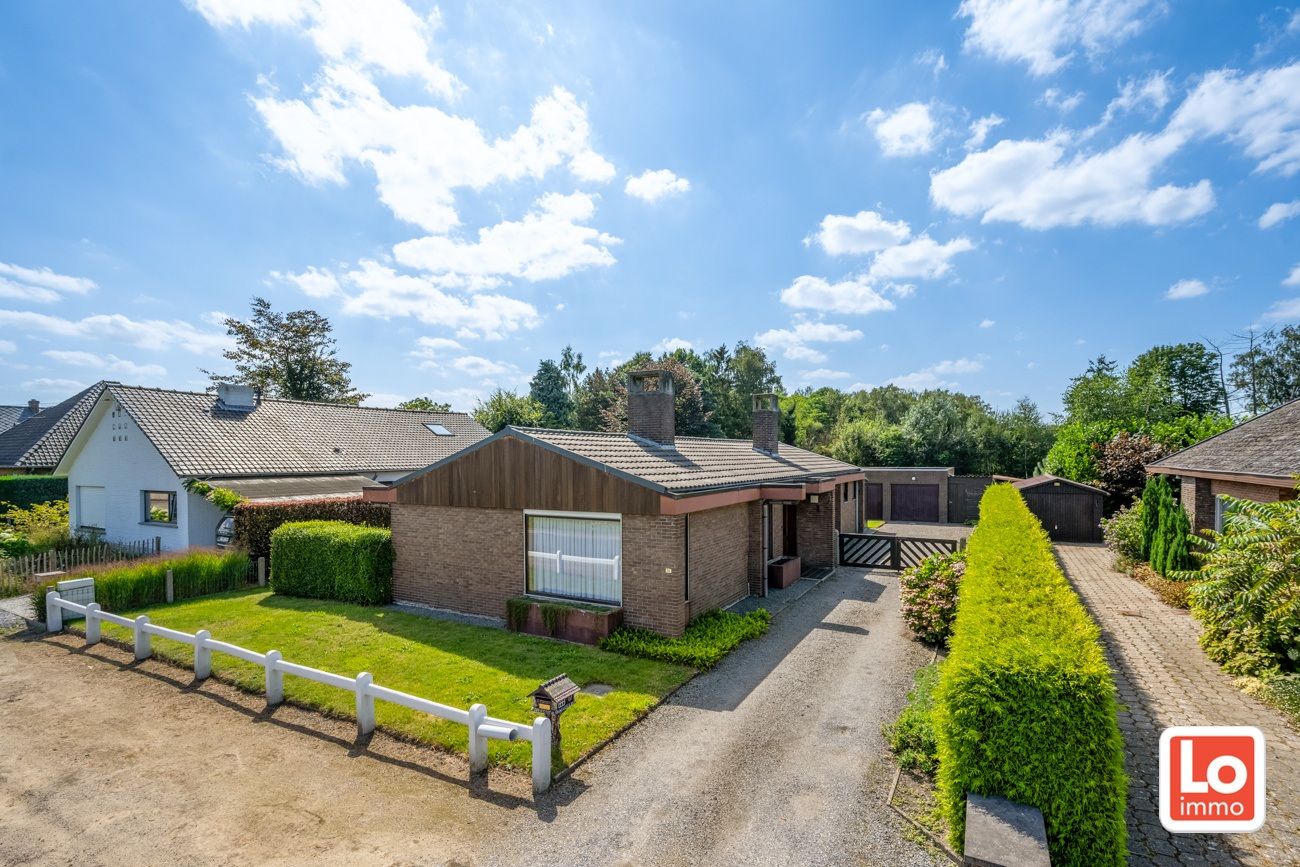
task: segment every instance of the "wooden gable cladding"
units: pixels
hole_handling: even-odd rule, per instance
[[[539,445],[509,435],[466,452],[396,487],[397,502],[401,504],[520,510],[524,509],[657,515],[660,511],[660,496],[658,492]]]

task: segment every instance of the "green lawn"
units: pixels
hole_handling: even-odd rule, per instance
[[[869,520],[865,523],[869,529],[873,529],[877,528],[881,526],[885,523],[883,520]]]
[[[555,768],[566,767],[627,724],[645,714],[660,698],[692,676],[689,668],[496,629],[434,619],[373,607],[280,596],[255,588],[137,609],[124,614],[148,613],[153,623],[191,633],[206,627],[216,639],[261,652],[276,648],[289,661],[349,676],[369,670],[376,683],[463,709],[481,701],[491,716],[527,723],[534,718],[528,694],[541,682],[564,671],[580,686],[601,682],[615,689],[603,698],[582,693],[562,718],[563,748]],[[378,723],[390,730],[466,754],[467,728],[381,701],[376,703]],[[285,698],[335,715],[354,717],[353,693],[286,675]],[[263,668],[214,652],[213,674],[253,691],[263,690]],[[489,741],[490,763],[528,769],[530,744]],[[153,636],[154,656],[192,667],[193,651],[190,646]],[[105,623],[104,635],[130,642],[130,630]]]

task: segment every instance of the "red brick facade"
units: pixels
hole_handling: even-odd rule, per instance
[[[689,616],[693,617],[714,608],[724,607],[749,594],[748,569],[750,504],[739,504],[734,506],[687,515]]]
[[[1187,513],[1194,532],[1215,528],[1216,498],[1223,495],[1260,502],[1272,502],[1296,498],[1295,490],[1282,487],[1212,479],[1185,477],[1181,479],[1181,502]]]
[[[804,567],[831,566],[835,561],[835,535],[837,515],[837,499],[840,495],[838,489],[816,496],[818,502],[812,503],[812,496],[798,504],[796,516],[797,522],[798,553]]]

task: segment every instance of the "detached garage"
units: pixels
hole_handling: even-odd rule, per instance
[[[865,467],[865,520],[943,523],[948,521],[948,483],[954,471],[952,467]]]
[[[1101,520],[1104,492],[1092,486],[1054,476],[1044,475],[1011,483],[1021,493],[1030,509],[1040,520],[1053,542],[1102,542]]]

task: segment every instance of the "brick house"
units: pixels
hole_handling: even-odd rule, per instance
[[[628,377],[628,433],[509,428],[367,496],[391,502],[395,554],[394,593],[398,600],[474,614],[503,617],[508,599],[522,595],[587,601],[622,607],[625,624],[679,635],[693,616],[766,590],[772,564],[807,568],[834,565],[837,531],[858,531],[863,473],[858,467],[778,442],[779,416],[775,395],[755,395],[753,441],[674,436],[674,382],[665,371],[642,371]]]
[[[1162,474],[1181,479],[1181,498],[1194,532],[1222,528],[1223,496],[1266,502],[1294,499],[1296,495],[1297,475],[1300,471],[1300,399],[1288,403],[1204,441],[1146,466],[1147,474]]]

